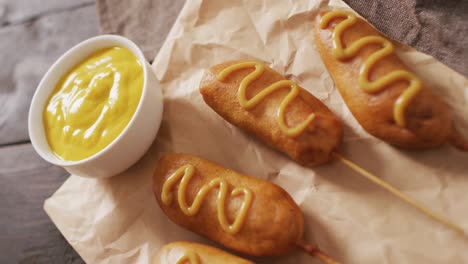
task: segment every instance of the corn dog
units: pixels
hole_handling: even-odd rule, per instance
[[[162,247],[155,257],[152,262],[154,264],[205,264],[214,263],[237,264],[253,264],[253,262],[247,260],[236,256],[222,250],[206,245],[191,242],[179,241],[170,243]]]
[[[331,154],[341,144],[342,136],[342,125],[338,118],[320,101],[295,83],[285,78],[262,63],[251,61],[243,62],[236,61],[223,63],[212,67],[205,73],[200,84],[200,91],[205,102],[227,121],[254,135],[270,146],[286,154],[294,160],[303,165],[313,166],[327,162],[332,158]]]
[[[425,83],[405,65],[395,53],[393,43],[382,35],[373,27],[365,21],[348,11],[336,10],[321,13],[317,16],[315,30],[315,40],[322,59],[349,109],[357,120],[367,132],[391,144],[407,148],[429,148],[438,146],[448,142],[461,150],[468,150],[468,144],[454,128],[450,111],[445,103],[430,91]]]
[[[274,256],[286,254],[299,246],[310,254],[319,257],[327,263],[334,263],[331,258],[322,252],[318,248],[303,241],[304,225],[304,219],[300,209],[286,191],[272,183],[238,173],[206,160],[188,154],[168,154],[160,158],[155,171],[153,180],[154,194],[159,205],[167,216],[177,224],[229,248],[245,254],[256,256]]]

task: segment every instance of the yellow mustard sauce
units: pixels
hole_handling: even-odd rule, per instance
[[[415,74],[405,70],[396,70],[374,81],[369,81],[371,69],[376,63],[394,52],[394,46],[391,41],[380,36],[366,36],[352,43],[349,47],[343,48],[342,37],[345,31],[353,26],[359,20],[353,13],[345,11],[338,10],[326,13],[321,19],[320,24],[321,29],[328,28],[330,21],[340,18],[344,19],[336,25],[333,32],[333,54],[336,59],[343,61],[355,57],[361,49],[367,45],[374,44],[382,45],[381,49],[370,55],[364,63],[360,71],[359,80],[359,84],[361,89],[368,93],[375,93],[383,90],[391,84],[400,81],[406,81],[410,84],[407,89],[396,100],[393,113],[396,124],[401,127],[406,127],[405,114],[405,110],[411,101],[419,92],[422,88],[422,84],[420,79]]]
[[[68,73],[64,75],[47,101],[43,114],[43,122],[47,140],[53,152],[63,160],[74,161],[85,159],[95,154],[107,146],[125,129],[135,112],[141,97],[144,80],[143,68],[136,56],[126,48],[114,47],[96,51],[71,69]]]
[[[189,251],[184,252],[184,255],[175,263],[178,264],[200,264],[199,256],[194,252],[189,250]]]
[[[166,205],[170,205],[174,199],[172,191],[173,187],[179,182],[180,182],[177,193],[177,198],[180,208],[185,215],[189,216],[193,216],[198,213],[205,198],[212,189],[219,188],[217,199],[217,216],[221,227],[226,233],[235,234],[240,231],[245,220],[253,199],[251,189],[239,187],[234,188],[230,194],[233,197],[243,195],[243,201],[238,214],[235,218],[233,224],[229,224],[225,211],[226,198],[228,194],[228,183],[223,179],[219,177],[213,179],[209,182],[203,185],[194,199],[193,203],[189,206],[186,199],[186,191],[189,183],[195,172],[194,166],[190,164],[186,164],[175,171],[164,183],[161,196],[162,202]]]
[[[295,127],[288,127],[285,121],[285,111],[289,104],[299,95],[300,89],[295,82],[288,80],[281,80],[274,83],[265,88],[260,92],[248,100],[246,94],[247,87],[253,82],[260,78],[260,76],[265,72],[265,66],[261,63],[251,61],[253,62],[241,62],[227,67],[220,72],[217,77],[218,81],[223,81],[232,73],[243,69],[254,68],[252,72],[246,76],[241,80],[238,95],[238,99],[240,104],[243,109],[248,110],[252,109],[256,106],[271,94],[280,89],[290,89],[290,91],[280,104],[278,111],[278,124],[282,132],[291,137],[299,136],[315,118],[315,114],[311,114],[303,121]]]

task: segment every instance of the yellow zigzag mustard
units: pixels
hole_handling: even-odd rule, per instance
[[[391,41],[380,36],[366,36],[352,43],[349,47],[343,48],[342,37],[345,31],[351,27],[357,22],[357,18],[353,13],[339,10],[326,13],[321,19],[320,24],[320,29],[325,29],[332,20],[339,18],[344,19],[335,26],[333,33],[333,54],[336,59],[343,61],[355,57],[361,49],[367,45],[374,44],[380,44],[382,48],[369,56],[360,70],[359,83],[361,89],[368,93],[374,93],[379,92],[389,85],[398,81],[407,81],[409,84],[408,88],[399,96],[395,103],[393,112],[395,121],[398,126],[402,127],[406,127],[405,110],[411,101],[419,92],[422,88],[421,80],[415,74],[405,70],[396,70],[374,81],[369,81],[369,74],[371,69],[376,63],[394,52],[394,46]]]
[[[243,195],[244,199],[238,213],[232,225],[229,224],[225,211],[226,198],[228,194],[228,183],[223,179],[219,177],[213,179],[209,182],[203,185],[201,189],[198,192],[191,206],[188,206],[186,198],[186,191],[189,183],[194,174],[195,170],[194,166],[191,164],[186,164],[175,171],[164,183],[161,196],[162,202],[166,205],[170,205],[174,199],[172,190],[175,184],[180,181],[177,193],[177,198],[180,208],[185,215],[191,216],[196,215],[199,211],[203,202],[207,195],[212,189],[219,188],[217,199],[217,212],[218,220],[222,229],[228,233],[233,234],[238,233],[241,229],[246,217],[252,202],[252,193],[250,189],[241,187],[234,188],[230,194],[232,197]]]
[[[259,62],[251,61],[246,62],[241,62],[227,67],[220,72],[217,77],[218,81],[223,81],[231,74],[236,71],[251,68],[255,69],[241,80],[238,95],[238,99],[240,104],[243,109],[248,110],[252,109],[256,106],[268,96],[278,90],[287,88],[291,90],[282,101],[278,110],[278,124],[282,132],[289,136],[294,137],[302,133],[306,128],[315,118],[315,114],[311,114],[303,121],[295,127],[288,127],[285,121],[285,111],[289,104],[299,95],[300,89],[295,82],[288,80],[280,80],[270,85],[248,100],[246,97],[246,91],[248,86],[253,82],[259,79],[265,70],[265,66]]]

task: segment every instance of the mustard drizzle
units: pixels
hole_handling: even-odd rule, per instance
[[[361,89],[368,93],[376,93],[382,91],[386,87],[391,84],[398,81],[407,81],[409,84],[408,88],[399,96],[395,103],[393,113],[396,124],[401,127],[406,127],[405,111],[410,102],[419,92],[422,88],[422,84],[420,79],[415,74],[405,70],[396,70],[374,81],[369,81],[369,77],[371,69],[377,62],[389,55],[393,54],[394,50],[394,46],[391,41],[380,36],[366,36],[352,43],[349,47],[343,48],[342,37],[345,31],[354,25],[359,20],[353,13],[340,10],[329,12],[322,17],[320,23],[320,28],[325,29],[333,19],[342,18],[344,19],[335,26],[333,33],[333,54],[336,59],[343,61],[355,57],[362,48],[370,44],[381,44],[382,48],[369,56],[360,70],[359,79],[359,84]]]
[[[260,78],[260,76],[265,72],[265,66],[258,62],[251,61],[247,62],[241,62],[225,68],[216,76],[219,81],[224,81],[229,75],[236,71],[249,68],[253,68],[255,69],[241,80],[238,93],[238,99],[242,108],[246,110],[251,110],[261,102],[268,96],[278,90],[286,88],[290,88],[290,91],[280,104],[277,115],[278,115],[277,121],[282,132],[291,137],[295,137],[302,133],[306,128],[315,118],[315,114],[313,113],[308,116],[306,120],[303,121],[294,127],[288,127],[285,120],[285,111],[289,104],[299,95],[300,89],[295,82],[288,80],[280,80],[270,85],[248,100],[246,94],[247,87],[253,82]]]
[[[241,187],[234,188],[230,194],[232,197],[243,195],[244,199],[237,215],[234,220],[233,224],[229,224],[226,216],[225,209],[226,197],[228,194],[228,183],[223,179],[219,177],[213,179],[208,183],[204,184],[197,194],[191,206],[187,204],[186,195],[186,191],[189,183],[194,174],[195,170],[194,166],[190,164],[186,164],[175,171],[164,183],[161,196],[162,202],[166,205],[170,205],[174,199],[172,191],[175,184],[180,181],[177,193],[177,197],[180,208],[185,215],[190,216],[196,215],[198,213],[205,198],[212,188],[219,188],[217,199],[217,215],[221,228],[228,233],[233,234],[237,233],[241,230],[242,226],[245,221],[248,211],[252,203],[252,193],[250,189]]]
[[[200,264],[199,257],[195,252],[191,251],[186,251],[182,257],[175,263],[178,264],[188,264],[186,263],[193,264]]]

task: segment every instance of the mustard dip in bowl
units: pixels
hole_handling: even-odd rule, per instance
[[[163,107],[162,94],[154,74],[140,49],[131,41],[123,37],[111,35],[104,35],[89,39],[75,46],[56,61],[42,79],[33,97],[29,113],[28,125],[31,142],[37,153],[48,162],[64,168],[72,174],[87,177],[99,178],[113,176],[127,169],[142,157],[154,140],[161,122]]]

